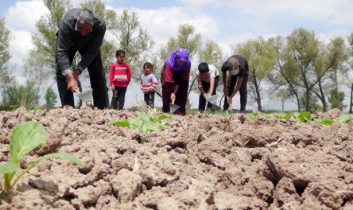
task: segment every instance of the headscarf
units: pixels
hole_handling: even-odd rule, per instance
[[[190,69],[191,63],[190,59],[189,58],[189,51],[186,49],[180,48],[176,50],[169,53],[165,62],[171,67],[173,71],[186,71]],[[185,61],[183,65],[177,65],[177,60]]]

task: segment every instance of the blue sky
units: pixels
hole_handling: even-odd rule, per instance
[[[8,8],[8,7],[12,5],[17,1],[13,0],[3,0],[2,2],[1,0],[0,7],[0,14],[2,18],[5,12]]]
[[[333,37],[338,36],[346,37],[353,32],[353,1],[349,0],[275,0],[146,0],[105,0],[106,4],[110,9],[114,9],[119,14],[124,9],[128,9],[137,13],[142,27],[147,31],[155,42],[156,50],[171,37],[176,35],[180,24],[192,24],[196,32],[202,34],[202,41],[213,40],[221,46],[226,56],[230,54],[231,46],[261,36],[266,38],[278,35],[286,36],[298,28],[302,27],[312,31],[321,39],[326,41]],[[35,22],[48,11],[41,0],[0,0],[0,17],[5,18],[5,23],[12,33],[11,50],[12,58],[10,64],[20,71],[23,67],[24,62],[27,58],[29,50],[33,47],[31,36],[35,31]],[[70,0],[74,6],[78,6],[83,0]],[[18,73],[17,78],[19,82],[24,81]]]

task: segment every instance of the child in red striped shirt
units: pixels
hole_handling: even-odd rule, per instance
[[[147,62],[143,64],[143,73],[141,76],[141,89],[144,94],[144,100],[146,104],[152,108],[154,107],[154,99],[156,88],[158,84],[158,82],[154,74],[153,73],[153,66],[151,63]]]
[[[123,50],[117,50],[116,53],[117,62],[112,64],[109,73],[109,81],[113,94],[111,104],[112,108],[120,110],[122,110],[124,106],[126,90],[131,80],[131,73],[130,66],[125,61],[125,51]]]

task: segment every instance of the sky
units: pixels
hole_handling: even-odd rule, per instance
[[[225,55],[230,55],[232,45],[262,36],[266,38],[278,35],[287,36],[296,29],[301,27],[314,32],[321,39],[325,41],[336,36],[346,37],[353,32],[353,1],[349,0],[275,0],[152,0],[105,0],[108,9],[114,9],[119,15],[124,8],[137,12],[141,25],[151,36],[157,47],[166,43],[169,38],[176,35],[180,24],[192,24],[195,28],[196,33],[200,33],[203,41],[212,40],[218,43],[222,48]],[[35,25],[36,21],[48,12],[41,0],[0,0],[0,17],[5,19],[6,26],[10,29],[12,36],[10,45],[12,57],[9,64],[20,72],[29,52],[33,47],[31,36],[36,30]],[[72,0],[71,3],[77,7],[83,0]],[[19,82],[24,81],[19,73],[17,77]]]

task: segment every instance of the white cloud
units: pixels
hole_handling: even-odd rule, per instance
[[[204,37],[210,39],[218,33],[218,24],[215,20],[210,17],[206,16],[202,14],[185,13],[184,8],[171,7],[169,8],[163,8],[155,10],[149,10],[137,9],[133,8],[132,11],[137,12],[142,28],[146,29],[153,39],[157,44],[164,44],[168,41],[170,37],[175,37],[178,33],[178,26],[182,24],[188,24],[193,25],[195,29],[195,33],[200,33]],[[119,16],[123,10],[116,10]]]
[[[240,0],[180,0],[188,7],[196,7],[209,6],[229,8],[233,8],[243,13],[247,13],[251,15],[262,16],[267,16],[272,15],[279,12],[283,12],[292,13],[298,16],[298,17],[315,19],[318,20],[327,20],[329,24],[340,25],[346,25],[353,26],[353,21],[352,23],[353,15],[352,11],[353,5],[353,1],[347,0],[313,0],[309,1],[305,0],[284,0],[280,1],[276,0],[250,0],[246,1]]]
[[[35,30],[35,22],[40,19],[40,17],[46,13],[48,11],[41,0],[33,0],[31,1],[17,1],[15,5],[10,7],[6,12],[5,15],[5,20],[7,24],[7,25],[11,31],[27,31],[34,32]]]
[[[11,63],[21,66],[23,65],[28,56],[29,51],[33,48],[31,33],[27,31],[12,31],[10,35],[14,38],[10,41],[10,52],[12,56],[11,61]]]

